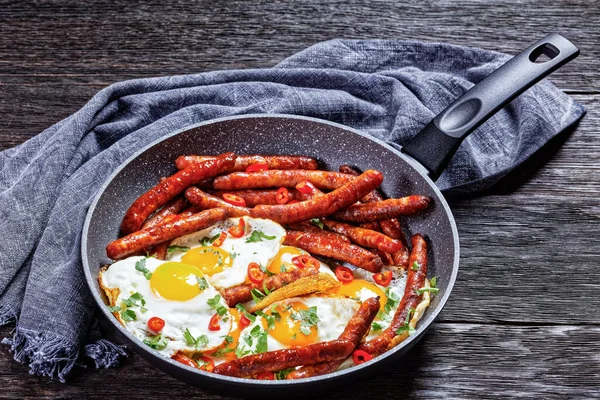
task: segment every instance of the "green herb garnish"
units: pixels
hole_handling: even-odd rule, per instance
[[[125,321],[134,321],[137,319],[137,315],[136,314],[133,310],[127,309],[126,310],[120,312],[121,318]]]
[[[220,302],[221,298],[221,296],[217,294],[212,298],[208,300],[207,299],[207,304],[212,308],[216,310],[219,316],[222,316],[226,314],[228,310],[227,307],[223,306]]]
[[[156,350],[160,350],[165,349],[168,343],[168,340],[161,335],[163,334],[159,334],[143,341],[143,343]]]
[[[317,325],[320,320],[317,314],[317,306],[313,306],[306,310],[300,310],[291,314],[291,318],[295,320],[301,321],[301,326],[300,330],[303,334],[309,336],[311,331],[310,327]]]
[[[321,229],[324,229],[324,225],[319,218],[314,218],[309,221],[314,225],[317,226]]]
[[[186,252],[191,249],[189,247],[173,245],[168,247],[167,252],[169,254],[175,252]]]
[[[136,270],[142,272],[147,280],[150,280],[152,276],[152,273],[147,269],[145,265],[146,261],[146,257],[136,262],[135,267]]]
[[[251,235],[247,238],[245,242],[247,243],[258,242],[263,240],[261,239],[272,240],[276,239],[275,235],[271,236],[265,235],[262,231],[258,230],[254,230],[256,231],[252,231]]]
[[[255,322],[256,317],[252,314],[251,314],[245,309],[243,305],[238,303],[236,306],[236,307],[240,313],[241,313],[248,319],[253,323],[254,322]]]
[[[207,280],[206,281],[205,277],[196,277],[198,286],[201,289],[199,290],[204,290],[208,288],[209,286]]]
[[[418,262],[416,261],[414,261],[411,267],[412,270],[414,271],[418,271],[420,268],[420,266]]]
[[[199,243],[203,246],[207,247],[211,245],[220,237],[220,232],[212,237],[206,237],[199,240]]]
[[[266,295],[259,290],[255,288],[254,287],[251,291],[251,294],[253,299],[255,303],[259,303],[262,299],[266,297]]]
[[[187,328],[184,332],[184,338],[187,344],[196,348],[196,349],[200,349],[205,348],[208,344],[208,338],[205,334],[200,335],[196,338],[195,339],[191,333],[190,332]]]
[[[411,307],[409,310],[408,315],[406,316],[404,325],[397,329],[396,334],[401,334],[406,332],[410,335],[416,330],[410,326],[410,320],[415,311],[415,309]]]
[[[376,322],[373,322],[371,326],[372,330],[375,331],[379,331],[383,329],[383,326],[380,324]]]
[[[286,379],[288,374],[295,370],[294,368],[289,368],[276,372],[275,373],[275,379],[278,380],[284,380]]]

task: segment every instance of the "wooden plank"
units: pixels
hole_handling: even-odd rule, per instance
[[[520,397],[533,398],[595,397],[600,390],[600,381],[596,378],[600,372],[600,343],[597,339],[600,334],[600,327],[558,326],[536,327],[438,323],[433,326],[422,341],[401,360],[373,377],[322,395],[331,399],[388,399],[392,393],[403,398],[506,398]],[[218,399],[222,398],[213,393],[186,385],[157,370],[136,354],[119,368],[103,370],[80,370],[67,385],[28,375],[25,366],[12,362],[9,353],[2,351],[0,357],[3,366],[0,375],[3,390],[0,396],[6,398],[75,398],[100,399],[125,397],[135,394],[135,398],[153,398],[158,397],[179,398]],[[1,328],[2,335],[8,334],[8,328]]]
[[[255,0],[251,6],[241,1],[203,1],[191,6],[186,3],[172,3],[165,6],[162,1],[154,0],[133,6],[125,1],[86,4],[74,2],[45,2],[34,7],[24,2],[13,2],[0,9],[0,75],[75,74],[130,75],[141,76],[189,73],[215,69],[267,67],[317,42],[340,37],[358,39],[375,38],[410,39],[436,41],[479,47],[515,54],[533,41],[552,31],[560,32],[576,43],[583,50],[580,58],[553,76],[560,87],[580,91],[600,91],[600,73],[595,66],[600,54],[597,44],[597,22],[600,17],[600,7],[593,7],[587,0],[572,0],[568,6],[549,0],[497,1],[493,2],[469,1],[459,4],[448,0],[428,2],[428,7],[418,4],[391,4],[387,1],[353,2],[335,0],[324,2],[274,2],[267,0]]]

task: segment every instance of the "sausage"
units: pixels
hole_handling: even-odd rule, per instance
[[[257,354],[250,355],[223,363],[215,367],[213,372],[224,375],[238,377],[247,377],[266,372],[278,371],[283,369],[295,367],[301,365],[308,365],[347,357],[354,350],[354,345],[351,341],[335,339],[330,341],[311,344],[306,346],[300,346]]]
[[[250,209],[246,207],[233,205],[217,197],[204,192],[196,187],[191,187],[185,191],[185,196],[190,203],[202,209],[222,208],[226,210],[230,217],[241,217],[250,215]]]
[[[261,205],[257,206],[251,210],[251,216],[257,218],[264,218],[273,220],[280,223],[289,224],[308,220],[329,215],[345,208],[349,206],[381,184],[383,180],[383,176],[381,172],[373,170],[369,170],[344,185],[330,192],[306,201],[291,204],[279,205]]]
[[[227,212],[223,209],[218,208],[200,212],[187,217],[182,217],[176,216],[172,220],[157,224],[151,227],[133,233],[109,243],[106,249],[108,257],[115,260],[121,259],[141,251],[148,247],[203,229],[223,220],[227,217]]]
[[[381,230],[378,222],[366,222],[359,225],[362,228],[372,230],[377,232],[381,232]]]
[[[243,284],[224,289],[221,292],[223,299],[227,302],[228,306],[233,308],[239,303],[244,303],[253,299],[251,292],[255,288],[263,291],[265,286],[270,291],[276,290],[301,278],[318,274],[319,272],[318,268],[312,267],[308,267],[304,268],[296,268],[288,272],[285,272],[270,276],[265,278],[263,284],[255,284],[251,283]]]
[[[260,204],[269,205],[274,205],[279,204],[276,200],[277,189],[255,190],[248,189],[250,190],[226,191],[215,191],[211,193],[221,199],[224,193],[229,193],[240,197],[244,199],[248,207],[253,207]],[[300,200],[299,193],[293,189],[288,189],[289,201],[294,200]]]
[[[312,254],[323,256],[346,262],[371,272],[379,272],[383,265],[382,260],[375,254],[363,248],[326,235],[310,232],[288,231],[284,240],[283,244],[301,248]]]
[[[393,253],[400,250],[403,246],[401,242],[391,238],[379,232],[372,230],[354,226],[344,223],[322,218],[321,221],[327,228],[333,231],[346,236],[354,243],[361,246],[380,250],[389,253]]]
[[[191,206],[186,209],[180,214],[179,215],[183,217],[185,216],[189,216],[193,214],[197,213],[201,211],[202,210],[195,206]]]
[[[213,181],[213,186],[215,190],[229,190],[252,189],[282,187],[292,188],[302,181],[309,181],[317,187],[321,189],[333,190],[355,179],[353,176],[336,172],[315,170],[268,170],[259,172],[236,172],[226,175],[217,177]]]
[[[397,336],[396,331],[406,323],[411,309],[416,308],[420,300],[421,296],[415,292],[424,286],[425,280],[427,273],[427,246],[424,238],[420,234],[412,235],[411,241],[413,247],[410,255],[407,280],[403,297],[389,327],[384,330],[379,336],[361,345],[360,348],[370,354],[374,357],[381,354],[387,350],[395,336]],[[419,268],[415,269],[412,267],[416,261]]]
[[[183,170],[179,171],[173,175],[163,180],[157,185],[136,199],[125,214],[121,226],[121,234],[127,235],[140,229],[143,223],[156,209],[181,193],[188,187],[204,180],[215,176],[226,171],[234,165],[236,157],[233,153],[225,153],[212,160],[201,163],[194,164]]]
[[[379,256],[382,260],[383,264],[387,266],[392,266],[396,265],[393,257],[392,254],[391,254],[377,249],[373,249],[373,252]]]
[[[232,171],[245,171],[249,165],[260,163],[266,163],[269,169],[278,170],[303,169],[310,170],[314,170],[318,168],[318,163],[314,158],[303,156],[273,156],[251,155],[245,156],[238,156]],[[177,168],[180,170],[187,168],[191,164],[213,159],[216,156],[208,156],[188,155],[178,157],[175,162]]]
[[[412,215],[427,208],[430,202],[428,197],[417,195],[405,197],[398,199],[389,199],[377,202],[353,205],[342,211],[335,213],[332,218],[339,220],[355,223],[359,223],[385,220],[401,216]]]
[[[187,200],[182,197],[178,197],[173,199],[167,203],[159,210],[146,220],[142,226],[142,229],[150,227],[164,220],[166,216],[172,215],[179,214],[188,204]]]
[[[379,297],[373,297],[364,301],[351,319],[338,339],[343,340],[347,340],[353,343],[354,347],[358,346],[363,338],[369,331],[372,322],[376,316],[380,308]],[[335,371],[343,362],[345,358],[302,367],[296,370],[291,372],[287,375],[286,379],[296,379],[307,378],[313,376],[321,375]]]
[[[392,255],[393,260],[396,265],[406,266],[408,262],[409,252],[406,238],[402,230],[400,222],[395,218],[379,221],[378,224],[382,232],[393,239],[401,241],[404,247]],[[364,203],[375,202],[384,200],[383,195],[378,190],[374,190],[362,199]],[[343,165],[339,167],[339,172],[355,175],[359,174],[358,170],[348,165]],[[377,230],[372,228],[369,229]]]
[[[299,223],[288,225],[291,230],[316,233],[326,236],[329,236],[336,239],[341,240],[347,243],[350,243],[350,239],[346,236],[333,232],[326,231],[308,222],[303,222]]]

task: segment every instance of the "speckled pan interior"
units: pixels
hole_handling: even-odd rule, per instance
[[[430,179],[419,172],[407,158],[393,147],[344,126],[310,118],[282,115],[251,115],[211,121],[173,133],[137,153],[127,161],[107,180],[89,210],[83,232],[82,249],[83,263],[88,283],[95,299],[106,316],[127,339],[137,352],[164,371],[191,384],[210,388],[223,393],[256,397],[279,395],[293,395],[301,387],[303,395],[309,391],[319,391],[328,386],[351,382],[359,375],[367,374],[374,370],[373,365],[396,361],[421,337],[445,304],[454,283],[458,268],[459,252],[457,231],[451,212],[441,194]],[[432,207],[424,214],[404,219],[404,227],[407,234],[422,233],[429,239],[429,276],[437,276],[440,290],[419,325],[416,334],[389,352],[357,367],[324,376],[294,381],[261,381],[224,377],[199,371],[165,358],[146,346],[142,345],[120,325],[104,305],[96,279],[99,268],[110,262],[105,253],[106,244],[117,238],[121,220],[129,205],[140,195],[158,182],[159,178],[175,173],[174,160],[182,154],[217,154],[230,151],[243,154],[295,154],[316,157],[325,169],[336,170],[342,164],[349,164],[362,169],[378,169],[384,173],[383,191],[390,197],[400,197],[412,194],[428,195],[433,199]]]

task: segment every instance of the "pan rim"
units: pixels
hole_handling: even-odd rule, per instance
[[[165,362],[176,368],[227,384],[250,387],[255,386],[278,388],[300,386],[307,384],[333,380],[357,374],[364,369],[395,355],[399,351],[418,342],[435,320],[446,304],[453,289],[459,269],[460,249],[458,232],[454,217],[446,200],[440,190],[430,178],[424,172],[424,168],[414,160],[386,142],[344,125],[337,123],[317,118],[286,114],[258,114],[254,113],[231,116],[213,119],[190,125],[170,133],[152,142],[138,150],[118,166],[110,175],[100,187],[88,209],[82,231],[81,250],[82,264],[87,284],[96,303],[106,318],[110,320],[113,326],[122,334],[136,347],[161,362]],[[427,318],[419,323],[415,333],[398,345],[367,362],[342,370],[323,375],[295,380],[259,380],[233,377],[206,372],[196,368],[190,367],[171,359],[148,347],[139,345],[139,340],[123,327],[107,308],[99,293],[95,288],[96,277],[92,276],[87,254],[90,223],[98,202],[107,188],[116,176],[134,160],[142,154],[160,143],[190,130],[199,128],[206,125],[241,119],[254,119],[257,118],[279,118],[301,120],[314,122],[345,130],[374,142],[395,154],[417,171],[437,196],[436,202],[443,207],[445,213],[448,218],[453,237],[454,257],[450,279],[447,284],[447,288],[441,298],[436,308],[432,309]]]

